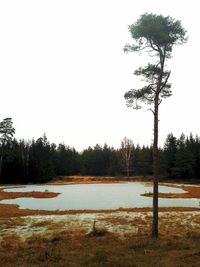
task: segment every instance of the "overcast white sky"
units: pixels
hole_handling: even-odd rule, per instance
[[[120,146],[121,139],[125,136],[132,139],[134,143],[151,144],[153,132],[153,114],[145,109],[138,111],[126,107],[123,93],[132,88],[136,88],[139,83],[138,78],[133,75],[135,69],[148,63],[149,58],[133,53],[125,54],[123,50],[124,44],[132,42],[127,26],[135,22],[141,14],[148,12],[165,15],[169,15],[176,19],[180,19],[184,28],[188,30],[189,42],[183,46],[175,48],[173,52],[173,57],[169,62],[169,67],[172,71],[170,81],[172,85],[173,96],[162,102],[160,109],[160,140],[158,144],[162,145],[168,133],[172,132],[178,137],[182,132],[187,133],[200,134],[199,127],[200,122],[199,117],[200,104],[199,71],[200,54],[199,43],[199,29],[200,21],[198,1],[194,0],[187,1],[171,0],[166,1],[156,0],[83,0],[23,0],[0,0],[0,90],[1,94],[0,111],[0,120],[12,116],[17,138],[31,139],[40,137],[45,132],[49,140],[56,143],[63,142],[74,147],[79,151],[90,146],[107,143],[115,147]]]

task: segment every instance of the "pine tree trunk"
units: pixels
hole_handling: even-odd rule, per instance
[[[3,150],[4,144],[3,142],[1,146],[0,157],[0,179],[1,177],[3,164]]]
[[[2,167],[3,159],[3,155],[1,153],[0,158],[0,177],[1,179]]]
[[[159,94],[157,93],[156,93],[154,105],[154,133],[153,152],[153,212],[152,231],[152,237],[158,237],[158,106],[159,106],[158,102],[159,98]]]

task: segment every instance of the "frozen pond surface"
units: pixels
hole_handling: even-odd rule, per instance
[[[49,210],[77,210],[92,209],[96,210],[105,209],[129,208],[152,207],[152,198],[142,196],[140,195],[146,192],[152,192],[152,187],[146,186],[142,183],[136,182],[132,182],[128,183],[102,184],[93,184],[61,185],[57,186],[51,185],[28,185],[23,188],[11,188],[4,190],[10,192],[48,191],[62,193],[54,198],[44,198],[40,199],[34,198],[20,198],[0,201],[3,204],[18,204],[22,208],[34,209]],[[199,207],[199,199],[169,199],[159,198],[159,207]],[[181,193],[185,192],[182,189],[164,186],[159,186],[159,192],[164,193]]]

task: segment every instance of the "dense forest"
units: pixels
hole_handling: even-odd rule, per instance
[[[18,140],[14,138],[14,130],[11,119],[7,117],[0,125],[0,183],[28,183],[45,182],[52,179],[57,176],[72,175],[88,175],[103,176],[110,175],[114,176],[121,175],[139,175],[144,176],[152,175],[152,146],[145,146],[135,145],[131,139],[125,138],[122,140],[120,148],[116,149],[107,145],[101,146],[97,144],[95,147],[89,147],[81,152],[77,152],[75,149],[63,144],[58,145],[49,142],[45,134],[36,140],[27,141],[23,140]],[[200,137],[191,135],[188,137],[183,134],[177,139],[172,133],[167,136],[163,148],[159,148],[159,175],[176,179],[185,179],[200,178]]]

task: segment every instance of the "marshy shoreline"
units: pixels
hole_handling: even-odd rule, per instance
[[[12,204],[0,204],[0,218],[40,215],[53,215],[76,214],[87,213],[91,214],[98,213],[109,213],[121,211],[132,212],[151,212],[152,208],[148,207],[144,208],[129,208],[107,209],[96,210],[92,209],[82,210],[40,210],[24,209],[20,209],[18,205]],[[147,188],[153,185],[151,181],[152,177],[111,177],[79,176],[66,176],[62,177],[59,177],[53,181],[43,184],[38,184],[45,186],[45,185],[52,186],[72,185],[81,184],[103,184],[135,182],[140,182],[144,183]],[[170,181],[162,178],[160,185],[178,188],[183,190],[187,193],[160,193],[159,196],[161,198],[195,198],[200,199],[200,184],[199,186],[194,182],[193,184],[183,183],[184,181],[179,183],[175,182],[168,182]],[[20,198],[22,197],[41,198],[53,198],[59,195],[60,193],[48,191],[40,192],[41,191],[23,192],[10,192],[4,191],[4,189],[11,188],[22,188],[26,185],[13,185],[0,185],[0,200]],[[194,211],[200,211],[200,208],[188,207],[160,207],[159,212],[166,212],[175,211],[179,212]],[[152,193],[146,192],[142,196],[152,197]]]

